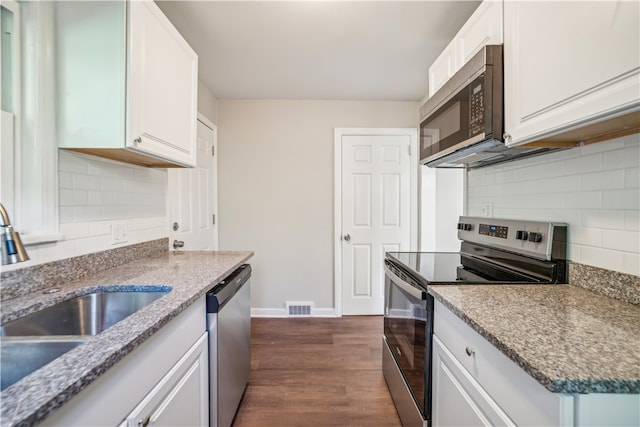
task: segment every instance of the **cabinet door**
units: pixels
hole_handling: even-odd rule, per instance
[[[171,370],[153,389],[145,398],[129,415],[126,419],[126,426],[137,427],[144,425],[163,426],[203,426],[208,425],[208,347],[207,334],[205,333]]]
[[[448,80],[457,71],[456,64],[456,54],[455,50],[456,44],[454,39],[443,51],[430,67],[429,70],[429,97],[433,96]]]
[[[195,166],[196,160],[197,80],[198,59],[195,53],[153,1],[134,1],[128,3],[130,12],[129,65],[128,97],[129,116],[127,146],[135,150],[169,159],[187,166]]]
[[[445,426],[511,426],[515,425],[509,418],[446,348],[438,338],[434,335],[433,344],[433,401],[432,405],[434,427]]]
[[[503,1],[486,0],[481,3],[456,36],[456,69],[460,68],[467,62],[486,45],[503,44]]]
[[[429,68],[429,97],[433,96],[436,91],[483,47],[488,44],[503,44],[503,1],[485,0],[478,7],[458,32],[451,42]]]
[[[640,9],[640,2],[634,1],[554,2],[508,1],[504,3],[505,130],[511,137],[508,145],[518,145],[551,136],[560,132],[613,117],[640,108]]]

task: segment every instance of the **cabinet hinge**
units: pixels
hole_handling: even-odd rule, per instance
[[[410,157],[411,155],[411,145],[409,145],[408,148],[408,153]]]
[[[212,224],[215,225],[216,223],[216,219],[215,214],[212,214]]]
[[[212,146],[211,149],[212,156],[215,156],[215,146]]]

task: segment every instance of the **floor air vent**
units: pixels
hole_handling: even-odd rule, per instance
[[[287,302],[286,304],[287,312],[289,317],[300,317],[311,316],[312,307],[312,303]]]

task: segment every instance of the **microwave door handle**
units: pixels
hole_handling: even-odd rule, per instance
[[[396,275],[386,266],[384,266],[385,272],[390,279],[399,287],[414,297],[421,300],[426,300],[425,292],[418,289],[401,279]]]

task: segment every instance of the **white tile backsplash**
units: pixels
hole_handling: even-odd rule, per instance
[[[570,229],[570,239],[573,244],[600,247],[603,245],[603,230],[598,228],[591,228],[585,227],[575,226]]]
[[[600,172],[585,173],[581,175],[581,185],[580,189],[583,191],[614,189],[625,188],[625,169],[620,169],[618,170],[611,170]]]
[[[73,188],[77,190],[81,189],[86,190],[101,190],[101,176],[96,176],[80,174],[73,174]]]
[[[123,192],[125,187],[126,180],[125,178],[109,177],[106,176],[102,178],[102,186],[101,190],[104,192],[106,191]]]
[[[625,223],[625,212],[621,210],[585,210],[581,211],[580,221],[579,224],[583,226],[610,230],[613,229],[623,230],[626,228]]]
[[[625,211],[624,225],[624,229],[632,231],[640,231],[640,211]]]
[[[166,216],[166,197],[167,171],[162,169],[151,169],[104,160],[65,151],[60,151],[59,174],[65,178],[60,180],[60,207],[74,207],[71,215],[67,212],[61,216],[61,224],[91,221],[100,221],[149,217]],[[72,180],[67,179],[70,173]]]
[[[602,192],[598,191],[588,191],[580,192],[577,191],[573,192],[569,192],[564,194],[565,208],[582,209],[598,209],[602,208]]]
[[[28,265],[34,265],[161,238],[168,236],[168,225],[166,199],[168,176],[166,169],[150,169],[111,161],[72,152],[59,150],[59,213],[60,231],[64,236],[64,240],[53,243],[34,245],[27,247],[30,258]],[[111,245],[111,225],[115,222],[124,224],[126,228],[126,243]],[[27,266],[25,263],[8,266],[7,270]]]
[[[469,171],[467,178],[467,214],[479,216],[481,204],[493,203],[493,217],[560,221],[569,223],[569,258],[577,262],[640,276],[640,135],[636,134],[604,142],[536,157]]]
[[[623,260],[623,271],[640,271],[640,256],[636,253],[625,252]]]
[[[633,231],[607,230],[603,235],[602,247],[604,248],[639,254],[640,254],[640,233]]]
[[[602,170],[603,166],[602,154],[592,154],[590,155],[585,155],[575,158],[565,160],[562,169],[560,170],[564,175],[569,174],[590,174]]]
[[[640,168],[630,168],[625,170],[625,188],[640,188]]]
[[[627,143],[626,142],[623,148],[609,151],[602,153],[604,169],[608,169],[637,168],[638,166],[638,159],[640,159],[640,146]]]

